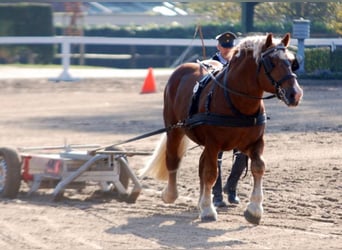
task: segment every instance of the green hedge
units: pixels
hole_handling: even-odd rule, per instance
[[[148,27],[138,28],[134,26],[117,27],[115,26],[91,27],[92,28],[86,27],[84,29],[84,35],[87,36],[119,37],[127,37],[160,38],[193,38],[194,34],[195,34],[196,24],[192,25],[186,26],[168,26]],[[237,33],[242,30],[240,25],[228,23],[222,23],[220,24],[206,24],[201,26],[202,32],[205,39],[213,39],[219,34],[228,30]],[[60,27],[55,27],[56,35],[63,35],[63,29]],[[197,32],[197,40],[200,34]]]
[[[342,72],[342,48],[338,48],[332,51],[330,47],[322,47],[320,48],[306,48],[305,51],[305,69],[306,73],[314,73],[318,74],[322,73],[327,74],[327,73]]]
[[[330,69],[330,57],[331,53],[330,52],[330,48],[323,47],[321,48],[305,49],[305,70],[308,74],[309,73],[316,71],[325,71]]]
[[[85,27],[84,32],[86,36],[122,37],[145,37],[176,38],[192,38],[195,31],[196,24],[186,26],[159,26],[159,25],[139,27],[127,25],[122,27],[112,26]],[[201,25],[203,35],[205,39],[214,38],[216,35],[228,30],[238,34],[240,33],[242,29],[241,24],[228,22],[222,23],[206,23]],[[292,32],[293,23],[292,21],[279,24],[267,22],[261,23],[255,23],[254,27],[254,31],[249,34],[263,33],[261,34],[272,33],[276,35],[281,36],[288,32]],[[312,37],[336,37],[339,35],[329,28],[326,24],[317,22],[312,22],[310,26],[310,32]],[[56,27],[56,35],[63,35],[62,27]]]
[[[342,48],[337,48],[331,53],[330,68],[332,72],[342,72]]]
[[[52,11],[50,4],[29,4],[21,3],[19,4],[0,4],[0,36],[53,36],[54,34]],[[11,62],[20,61],[24,62],[28,60],[33,59],[35,63],[42,63],[46,64],[52,62],[54,55],[54,45],[22,45],[14,46],[0,46],[0,60],[3,62]]]

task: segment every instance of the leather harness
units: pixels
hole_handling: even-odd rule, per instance
[[[262,125],[266,123],[267,119],[266,113],[257,112],[257,114],[253,115],[245,115],[236,109],[232,102],[226,89],[224,91],[225,98],[227,102],[229,107],[235,115],[223,115],[210,112],[210,108],[211,98],[216,85],[217,84],[213,84],[206,98],[205,111],[204,113],[198,113],[199,103],[200,97],[204,88],[205,88],[213,77],[218,74],[219,70],[214,70],[211,74],[207,74],[198,82],[195,84],[194,88],[189,111],[188,116],[183,123],[185,127],[190,129],[196,126],[201,125],[226,126],[224,127],[249,127],[253,126]]]

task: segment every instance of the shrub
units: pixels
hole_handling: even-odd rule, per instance
[[[323,71],[330,70],[330,57],[331,53],[329,47],[323,47],[321,48],[309,48],[305,49],[305,71],[308,73],[316,71]]]
[[[22,4],[0,4],[0,36],[54,36],[52,12],[51,6],[47,4]],[[54,55],[54,45],[21,45],[15,46],[9,45],[0,47],[0,61],[9,62],[17,61],[22,62],[32,62],[32,60],[37,63],[44,63],[44,64],[52,62]],[[8,57],[1,57],[5,55]]]

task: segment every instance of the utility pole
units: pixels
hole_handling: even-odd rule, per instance
[[[63,33],[67,36],[83,36],[84,34],[83,27],[84,21],[82,7],[82,3],[80,2],[65,2],[64,5],[67,17],[71,19],[70,20],[67,25],[64,29]],[[85,51],[84,44],[79,44],[79,63],[80,65],[84,65],[85,61],[84,60],[84,55]]]
[[[241,5],[242,14],[241,15],[242,32],[245,33],[252,32],[254,28],[254,8],[256,4],[259,4],[256,2],[242,2]]]

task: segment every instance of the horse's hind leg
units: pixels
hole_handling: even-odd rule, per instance
[[[178,198],[177,181],[177,171],[181,160],[186,151],[188,142],[188,138],[178,129],[174,129],[167,134],[166,155],[166,164],[168,172],[168,181],[166,186],[162,193],[162,198],[165,203],[172,203]]]
[[[264,160],[263,160],[261,155],[257,155],[252,158],[251,159],[251,169],[253,177],[253,190],[251,195],[250,200],[244,213],[245,219],[249,222],[255,224],[259,224],[263,213],[262,200],[263,202],[263,193],[262,180],[264,173],[265,169],[265,165]]]
[[[212,202],[212,193],[211,191],[217,177],[217,153],[211,151],[206,147],[202,153],[200,160],[199,170],[200,182],[200,196],[199,203],[200,213],[200,217],[202,221],[213,221],[217,220],[217,213],[215,208]]]

